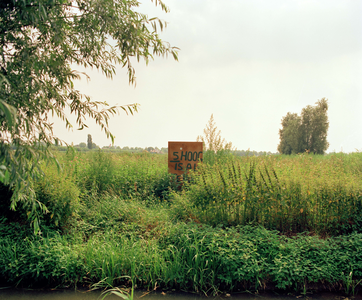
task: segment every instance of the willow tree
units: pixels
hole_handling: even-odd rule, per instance
[[[93,101],[74,87],[74,83],[82,74],[75,69],[79,66],[101,70],[106,77],[111,78],[115,73],[117,64],[127,68],[129,81],[132,85],[135,81],[135,71],[131,63],[131,58],[144,59],[146,63],[156,55],[166,56],[170,53],[177,61],[177,49],[160,39],[158,31],[163,29],[166,24],[157,18],[151,18],[139,12],[137,0],[1,0],[0,5],[0,181],[14,190],[10,208],[15,209],[18,201],[28,206],[29,214],[37,227],[38,211],[45,212],[47,207],[36,201],[29,179],[39,174],[38,162],[42,159],[52,159],[49,145],[63,143],[53,133],[52,116],[58,116],[69,130],[74,126],[79,129],[87,127],[86,118],[93,119],[113,142],[114,138],[108,127],[109,117],[123,110],[132,114],[137,108],[137,104],[111,107],[105,102]],[[150,0],[167,12],[169,10],[161,0]],[[76,124],[71,124],[65,112],[69,112],[76,117]]]
[[[324,154],[330,144],[327,141],[327,133],[329,126],[327,111],[328,111],[328,101],[325,97],[316,102],[316,106],[307,105],[307,107],[303,108],[300,117],[296,114],[288,113],[282,120],[282,129],[279,130],[280,139],[280,143],[278,146],[278,151],[283,154],[287,154],[309,152],[316,154]]]

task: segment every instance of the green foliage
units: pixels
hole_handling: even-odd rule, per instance
[[[257,224],[289,234],[307,231],[329,236],[357,231],[362,232],[362,194],[360,165],[361,161],[360,154],[320,156],[313,155],[245,157],[234,157],[228,154],[218,157],[222,150],[214,156],[219,158],[212,164],[201,164],[198,171],[184,180],[184,192],[179,192],[176,181],[167,171],[167,159],[166,155],[110,153],[99,151],[85,153],[79,152],[58,153],[57,157],[62,167],[62,173],[58,175],[53,165],[44,166],[45,177],[33,182],[38,201],[45,204],[49,211],[43,219],[46,226],[70,227],[66,224],[75,221],[69,212],[75,207],[97,206],[103,198],[103,207],[98,209],[99,220],[93,225],[95,229],[104,227],[108,221],[102,225],[105,220],[114,220],[114,217],[104,219],[101,215],[108,216],[107,210],[118,213],[120,220],[124,220],[124,214],[116,208],[118,199],[143,203],[151,206],[166,202],[170,207],[171,219],[186,221],[190,220],[207,223],[215,226],[219,224],[226,226]],[[8,213],[4,215],[10,220],[26,220],[30,208],[25,207],[20,215],[13,217]],[[129,214],[138,214],[133,210]],[[115,202],[110,206],[104,204]],[[104,200],[115,198],[109,202]]]
[[[57,156],[64,165],[64,176],[75,182],[80,190],[82,203],[96,205],[100,198],[118,197],[127,201],[141,201],[148,205],[157,205],[166,199],[170,204],[171,218],[185,221],[190,220],[207,223],[214,226],[221,224],[227,226],[257,224],[286,233],[292,233],[308,231],[326,235],[336,235],[355,231],[362,232],[362,192],[360,166],[362,162],[360,153],[348,155],[337,154],[326,156],[310,155],[286,156],[234,157],[226,154],[223,160],[220,156],[214,164],[201,164],[198,171],[185,181],[183,192],[179,193],[175,180],[167,171],[167,157],[161,155],[141,154],[107,153],[98,151],[86,153],[75,152]],[[120,211],[112,206],[108,210],[114,212]],[[100,208],[101,215],[107,215],[106,211]]]
[[[131,293],[128,293],[128,291],[122,288],[116,287],[112,287],[102,292],[102,300],[111,295],[114,295],[125,300],[133,300],[134,298],[134,287],[132,284]]]
[[[2,237],[0,249],[1,256],[0,261],[1,269],[0,278],[5,282],[11,283],[22,286],[31,286],[36,287],[49,285],[53,284],[55,280],[60,284],[73,284],[85,275],[83,265],[79,263],[81,256],[81,249],[77,243],[73,243],[66,239],[59,236],[39,239],[31,239],[27,238],[21,241],[15,242],[9,237]]]
[[[146,63],[156,55],[171,55],[177,60],[177,49],[162,41],[158,36],[157,29],[163,30],[165,23],[156,18],[151,19],[138,11],[139,1],[126,0],[95,1],[81,0],[75,1],[61,0],[50,1],[46,0],[25,1],[5,0],[0,3],[0,126],[0,181],[14,189],[12,204],[14,210],[18,201],[35,208],[30,211],[36,225],[39,213],[47,211],[45,206],[36,200],[34,190],[29,182],[35,179],[41,172],[38,165],[39,161],[53,158],[49,148],[53,144],[60,145],[61,141],[54,135],[51,117],[55,115],[63,121],[68,129],[73,127],[66,114],[67,110],[76,117],[76,126],[80,129],[87,127],[86,118],[94,119],[107,136],[114,139],[108,127],[108,119],[120,110],[131,113],[137,110],[137,104],[131,105],[109,107],[106,102],[93,101],[75,89],[74,81],[88,75],[72,69],[75,65],[99,69],[106,77],[111,78],[115,73],[117,63],[128,69],[129,83],[135,83],[135,71],[131,64],[130,57],[144,58]],[[156,0],[155,5],[159,4],[162,10],[169,11],[161,0]]]
[[[47,209],[47,214],[40,216],[40,220],[44,221],[44,225],[50,226],[54,226],[58,228],[63,228],[68,225],[68,221],[79,202],[79,190],[72,178],[66,177],[58,172],[56,168],[49,166],[44,170],[44,175],[35,182],[34,187],[37,200],[45,205]]]
[[[280,236],[277,231],[269,231],[262,227],[240,226],[230,228],[212,227],[205,225],[179,223],[160,227],[161,235],[157,238],[150,238],[128,229],[128,237],[122,232],[111,229],[101,234],[95,234],[85,241],[79,236],[71,237],[56,235],[45,237],[34,237],[22,239],[14,239],[10,236],[0,235],[0,278],[3,283],[34,287],[43,286],[86,285],[95,284],[99,287],[105,287],[136,284],[138,288],[160,288],[179,289],[214,295],[220,291],[262,290],[268,285],[284,290],[291,290],[304,293],[312,288],[314,283],[322,283],[326,288],[350,291],[355,289],[362,277],[361,249],[362,245],[362,235],[356,233],[336,238],[321,239],[316,236],[299,235],[291,238]]]
[[[350,166],[345,166],[345,160],[332,156],[328,159],[321,160],[316,156],[301,155],[290,159],[279,157],[269,157],[233,159],[212,165],[202,164],[184,193],[180,196],[175,197],[177,204],[183,203],[186,211],[193,214],[191,218],[214,226],[221,224],[227,226],[258,224],[270,229],[276,229],[285,233],[310,231],[325,235],[337,235],[354,231],[361,232],[362,187],[360,183],[360,175],[353,172]],[[185,197],[181,201],[178,197]]]
[[[84,194],[100,194],[106,192],[118,195],[125,199],[139,199],[150,202],[168,199],[170,191],[176,188],[176,182],[168,172],[166,163],[167,159],[166,155],[154,155],[146,153],[135,154],[125,153],[110,153],[98,150],[97,152],[85,153],[77,153],[71,160],[71,164],[68,169],[74,169],[74,175],[78,185]]]
[[[315,103],[318,104],[314,107],[309,105],[301,110],[301,117],[294,113],[293,114],[289,112],[282,120],[282,129],[279,130],[280,139],[280,143],[278,146],[279,153],[286,154],[309,152],[316,154],[324,154],[330,144],[327,141],[327,133],[329,125],[327,113],[328,107],[327,99],[323,98]]]
[[[207,150],[203,152],[203,163],[208,165],[211,166],[215,165],[216,164],[221,164],[226,163],[232,159],[233,159],[234,152],[230,151],[232,150],[224,149],[218,150],[220,151],[215,152],[211,150]]]
[[[116,169],[112,160],[111,156],[104,153],[99,150],[96,152],[91,152],[88,156],[89,158],[88,163],[83,171],[80,175],[77,181],[82,188],[84,192],[93,192],[97,193],[104,192],[110,189],[115,181],[114,178],[114,174]]]
[[[282,120],[282,129],[279,130],[280,140],[280,144],[278,145],[278,149],[279,153],[286,154],[295,154],[299,152],[301,148],[301,142],[300,129],[299,131],[301,121],[301,117],[295,113],[291,114],[293,113],[288,112],[286,116]]]
[[[185,189],[168,191],[168,202],[155,196],[155,186],[167,183],[167,157],[162,155],[140,154],[62,152],[55,154],[63,168],[63,173],[57,173],[53,165],[42,165],[46,177],[34,184],[35,190],[56,203],[56,210],[61,211],[55,200],[80,189],[79,202],[75,196],[70,202],[72,214],[61,222],[66,225],[61,232],[48,222],[53,218],[42,222],[42,235],[34,236],[23,221],[0,215],[0,281],[5,284],[31,287],[91,286],[101,288],[120,286],[150,289],[178,289],[214,295],[220,291],[259,291],[270,288],[306,293],[317,285],[354,294],[359,290],[362,276],[361,204],[361,154],[303,155],[244,157],[229,157],[226,163],[202,164],[196,174],[184,183]],[[88,181],[96,184],[82,185],[82,179],[97,172],[91,170],[92,166],[106,172],[109,165],[114,166],[109,177],[112,184],[100,189],[94,188],[100,178]],[[64,193],[50,188],[52,183],[59,190],[71,185]],[[133,185],[137,179],[137,192]]]
[[[107,231],[122,232],[125,237],[129,237],[135,235],[154,236],[156,233],[152,230],[169,221],[169,215],[167,209],[160,204],[156,205],[146,205],[142,201],[132,200],[125,200],[113,195],[103,195],[101,199],[94,196],[85,198],[76,211],[76,220],[73,219],[72,226],[68,232],[82,233],[84,239],[86,240],[94,234]]]
[[[92,149],[93,148],[92,137],[89,133],[88,135],[87,140],[87,145],[88,149]]]
[[[41,222],[36,225],[44,228],[44,226],[58,229],[62,229],[66,227],[75,207],[79,204],[79,190],[72,179],[58,172],[57,168],[54,165],[42,166],[43,175],[37,178],[31,183],[34,190],[36,205],[43,205],[46,210],[46,213],[37,215],[37,219]],[[27,202],[20,206],[16,211],[10,210],[10,201],[12,192],[7,186],[1,185],[0,188],[1,194],[0,198],[1,202],[0,206],[1,210],[0,215],[7,218],[11,222],[17,222],[29,224],[31,222],[35,222],[34,217],[30,212],[35,209],[27,204]]]

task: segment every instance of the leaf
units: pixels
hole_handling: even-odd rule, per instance
[[[117,287],[110,289],[103,292],[102,295],[104,295],[102,299],[105,299],[107,296],[112,295],[112,294],[125,300],[133,300],[133,286],[132,289],[132,294],[130,295],[125,291],[124,291]]]
[[[127,295],[123,293],[116,291],[111,291],[111,294],[113,294],[124,299],[124,300],[128,300],[129,299],[129,295]]]
[[[2,165],[0,165],[0,182],[1,182],[6,185],[6,174],[5,176],[6,172],[6,166]]]
[[[16,123],[16,116],[17,116],[15,107],[12,106],[8,104],[4,101],[0,99],[0,111],[2,111],[5,116],[6,120],[6,121],[8,124],[9,129],[12,129],[13,125],[14,127]]]

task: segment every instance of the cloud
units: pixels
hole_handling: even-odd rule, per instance
[[[239,149],[248,149],[275,152],[279,141],[278,133],[281,118],[289,111],[298,113],[307,105],[312,105],[322,97],[328,98],[330,105],[329,112],[330,128],[328,138],[332,149],[339,151],[341,143],[345,143],[344,152],[362,148],[362,139],[358,140],[355,135],[343,142],[353,132],[361,128],[362,100],[362,47],[361,40],[362,32],[361,1],[335,0],[318,1],[296,0],[255,0],[251,1],[235,0],[164,0],[171,10],[170,14],[165,14],[149,0],[144,0],[139,10],[151,16],[157,16],[169,22],[168,27],[160,34],[161,38],[181,48],[178,63],[171,59],[157,58],[146,67],[144,63],[136,63],[137,88],[128,86],[126,72],[119,67],[114,81],[108,81],[97,74],[93,74],[91,83],[76,85],[95,100],[105,100],[111,104],[124,104],[137,102],[141,104],[141,111],[131,118],[121,114],[110,121],[111,129],[116,136],[116,144],[123,146],[150,146],[167,147],[167,140],[193,140],[201,133],[212,112],[223,137],[234,144]],[[86,141],[87,133],[91,133],[96,144],[108,145],[109,141],[94,126],[87,132],[78,132],[74,142]],[[65,133],[63,137],[70,140],[72,135]]]
[[[360,42],[355,38],[361,31],[356,14],[359,5],[358,2],[328,1],[255,1],[198,1],[185,0],[181,1],[169,1],[171,12],[169,19],[172,29],[164,34],[165,39],[173,41],[183,50],[180,59],[194,67],[207,67],[213,65],[233,64],[238,60],[268,60],[317,61],[327,59],[348,53],[360,51]]]

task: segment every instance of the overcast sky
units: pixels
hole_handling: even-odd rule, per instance
[[[195,141],[197,136],[201,135],[212,113],[223,137],[238,149],[277,152],[282,117],[289,112],[300,113],[303,107],[314,104],[318,100],[324,97],[328,99],[329,105],[328,115],[330,125],[328,133],[329,148],[326,152],[350,152],[362,149],[362,1],[334,0],[318,1],[300,0],[163,0],[170,7],[170,13],[165,14],[149,0],[143,0],[139,10],[151,17],[156,16],[168,22],[166,30],[161,34],[161,38],[180,48],[178,63],[171,58],[157,58],[146,66],[144,62],[135,63],[137,87],[129,86],[125,69],[119,68],[113,80],[108,80],[101,73],[89,71],[91,81],[82,80],[76,83],[77,88],[95,100],[107,101],[111,105],[117,104],[140,103],[140,110],[135,116],[128,116],[123,113],[111,119],[110,128],[116,137],[115,145],[122,147],[167,147],[168,141]],[[111,141],[90,121],[90,129],[70,132],[63,129],[64,125],[56,122],[56,133],[67,142],[77,144],[87,141],[87,134],[91,134],[95,143],[100,146],[109,145]]]

